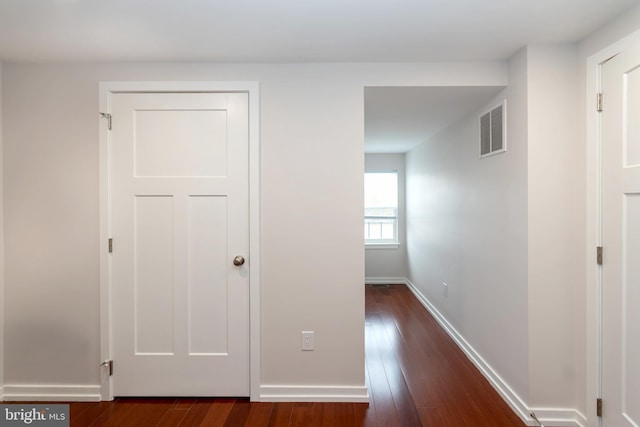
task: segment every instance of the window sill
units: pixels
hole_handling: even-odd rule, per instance
[[[399,247],[399,243],[365,243],[365,249],[398,249]]]

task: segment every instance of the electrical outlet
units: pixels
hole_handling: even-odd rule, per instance
[[[314,331],[302,331],[301,334],[301,350],[306,351],[313,351],[314,349]]]
[[[448,287],[447,283],[443,282],[442,285],[442,289],[444,298],[448,298]]]

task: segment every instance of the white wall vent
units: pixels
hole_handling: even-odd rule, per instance
[[[480,158],[506,151],[506,99],[501,104],[480,115],[479,121],[480,137]]]

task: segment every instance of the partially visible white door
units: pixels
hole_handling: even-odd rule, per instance
[[[110,134],[113,250],[112,263],[113,358],[114,362],[113,390],[115,396],[249,396],[248,153],[248,95],[241,93],[116,93],[111,95],[112,130]]]
[[[602,115],[602,199],[604,260],[602,270],[603,307],[602,352],[603,369],[602,374],[603,426],[608,427],[640,426],[640,46],[636,46],[621,53],[603,65],[603,87],[604,107]]]

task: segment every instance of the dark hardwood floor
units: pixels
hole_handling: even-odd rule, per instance
[[[520,427],[524,425],[453,341],[405,286],[397,285],[388,287],[366,287],[366,358],[369,388],[371,396],[371,406],[378,415],[381,403],[385,409],[383,417],[377,416],[379,426],[433,426],[456,427],[472,426],[485,427]]]
[[[366,287],[366,365],[370,399],[370,404],[334,403],[251,403],[245,399],[181,398],[118,398],[113,402],[71,403],[71,426],[173,426],[278,427],[282,426],[327,427],[405,427],[422,426],[445,427],[500,427],[525,426],[405,286],[396,285],[387,287]]]

